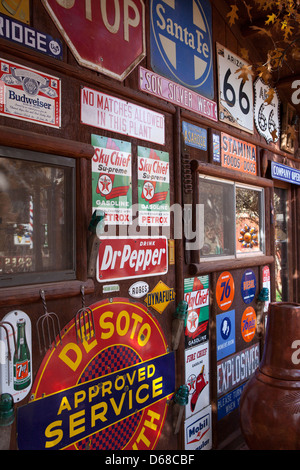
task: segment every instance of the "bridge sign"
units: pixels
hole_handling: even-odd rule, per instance
[[[145,9],[143,0],[119,0],[103,2],[95,2],[80,0],[42,0],[46,9],[79,63],[81,65],[119,80],[123,80],[145,56]]]
[[[154,71],[208,98],[214,98],[213,66],[211,5],[208,0],[151,0],[150,5],[151,30],[150,34],[151,56],[151,66]]]

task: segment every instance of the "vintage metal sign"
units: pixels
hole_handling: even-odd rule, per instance
[[[238,70],[250,66],[244,60],[219,44],[217,44],[218,73],[219,87],[219,120],[250,133],[254,132],[253,119],[253,92],[252,75],[249,73],[245,81]]]
[[[288,182],[294,184],[300,185],[300,171],[294,168],[272,161],[271,164],[271,174],[272,178]]]
[[[248,174],[257,175],[257,167],[256,146],[245,141],[236,138],[224,133],[221,133],[221,165],[226,168]]]
[[[211,406],[208,406],[200,412],[194,416],[192,416],[185,421],[185,450],[191,451],[198,450],[210,450],[212,447],[212,427]]]
[[[280,134],[280,101],[276,89],[272,89],[275,92],[269,101],[269,93],[271,92],[271,87],[263,82],[262,78],[257,78],[254,84],[254,92],[255,96],[254,109],[254,118],[256,127],[260,135],[264,137],[267,143],[274,142],[274,143],[278,141]]]
[[[174,288],[169,288],[166,284],[161,281],[156,285],[150,293],[149,292],[144,300],[147,306],[147,307],[151,307],[157,311],[158,313],[162,314],[165,309],[169,304],[171,302],[175,300],[175,292]]]
[[[182,131],[185,144],[192,147],[197,148],[201,150],[207,150],[207,130],[183,121],[182,124]]]
[[[91,142],[94,147],[95,151],[92,161],[92,201],[93,211],[101,208],[105,213],[105,223],[108,225],[116,224],[117,225],[127,225],[132,223],[132,186],[131,188],[132,170],[131,143],[92,134],[91,138]]]
[[[166,237],[137,237],[133,238],[125,237],[101,237],[96,272],[98,282],[104,282],[123,279],[147,277],[150,276],[166,274],[168,270],[168,249]]]
[[[235,310],[231,310],[217,315],[216,318],[216,323],[217,345],[217,360],[220,360],[229,355],[234,353],[236,350],[235,322]]]
[[[145,30],[144,26],[145,18],[144,4],[142,0],[133,0],[129,1],[119,0],[102,2],[80,1],[70,1],[42,0],[49,14],[80,65],[102,73],[118,80],[123,80],[145,56]]]
[[[203,408],[209,405],[210,401],[209,372],[209,343],[206,342],[189,349],[185,350],[185,376],[186,384],[189,389],[189,398],[188,403],[186,406],[186,418],[195,414]]]
[[[169,152],[160,151],[138,146],[138,193],[139,215],[139,226],[170,226],[170,185]]]
[[[31,122],[52,127],[59,128],[61,124],[61,84],[60,79],[52,76],[9,61],[5,59],[0,59],[0,114],[4,116]]]
[[[19,44],[36,51],[50,56],[54,58],[62,60],[62,56],[63,50],[61,41],[58,39],[53,39],[50,35],[40,32],[33,28],[7,16],[0,14],[0,37],[15,43]]]
[[[256,343],[248,348],[235,354],[224,360],[217,363],[217,389],[218,397],[237,387],[242,383],[249,379],[254,373],[259,364],[260,359],[259,354],[259,343]]]
[[[140,66],[139,69],[139,86],[140,90],[162,99],[168,102],[194,112],[211,120],[218,121],[217,110],[217,104],[213,101],[179,84],[173,82],[168,79],[161,76]]]
[[[30,1],[28,0],[2,0],[0,4],[0,12],[1,12],[18,20],[29,24],[30,20],[30,9],[29,5]]]
[[[108,130],[140,139],[165,145],[165,116],[151,110],[103,93],[85,87],[81,89],[81,123]]]
[[[62,336],[62,343],[49,349],[41,365],[32,388],[33,401],[18,409],[18,445],[20,450],[55,450],[62,449],[85,450],[150,450],[155,448],[165,421],[168,400],[174,392],[175,384],[175,368],[174,353],[169,353],[164,335],[157,321],[149,314],[144,306],[123,297],[103,300],[90,306],[94,316],[94,331],[88,331],[89,337],[82,342],[76,340],[75,322],[71,321],[64,329]]]
[[[150,0],[150,21],[151,25],[150,34],[151,58],[151,66],[154,71],[188,88],[209,98],[214,98],[213,65],[212,36],[212,18],[210,1],[204,0],[175,0],[171,1],[163,0]]]
[[[208,340],[209,334],[209,275],[192,278],[188,278],[184,279],[184,299],[188,304],[188,311],[185,328],[185,348],[189,348]]]

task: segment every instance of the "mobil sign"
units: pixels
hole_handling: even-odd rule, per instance
[[[145,16],[143,0],[121,0],[107,1],[101,0],[97,1],[87,0],[42,0],[43,4],[73,53],[80,65],[122,81],[145,56],[145,30],[144,26]]]

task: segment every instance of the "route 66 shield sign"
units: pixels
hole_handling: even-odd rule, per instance
[[[254,118],[256,127],[260,135],[264,137],[267,143],[273,142],[277,142],[279,138],[280,130],[279,113],[280,103],[276,89],[274,89],[272,100],[268,99],[268,95],[271,89],[269,85],[265,84],[261,78],[258,78],[254,83],[255,102],[254,105]]]

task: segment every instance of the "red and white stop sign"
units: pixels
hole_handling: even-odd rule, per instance
[[[145,56],[145,9],[143,0],[42,0],[43,4],[73,53],[80,65],[104,74],[122,81]]]

